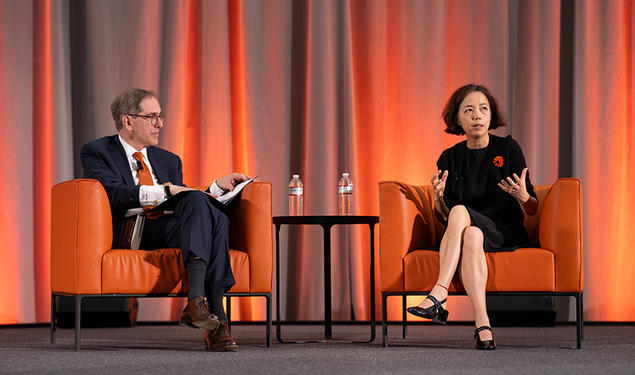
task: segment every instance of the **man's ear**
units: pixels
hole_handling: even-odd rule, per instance
[[[132,126],[131,121],[130,122],[131,117],[127,115],[123,115],[121,119],[124,129],[125,128],[128,130],[132,130]]]

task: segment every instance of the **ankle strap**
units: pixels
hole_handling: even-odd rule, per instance
[[[449,291],[447,287],[441,284],[437,283],[436,282],[435,286],[437,285],[443,288],[447,291]]]
[[[442,300],[444,301],[439,302],[434,296],[430,295],[428,295],[427,298],[434,304],[437,309],[442,310],[443,310],[442,304],[446,302],[448,300],[446,299]]]
[[[482,327],[478,327],[475,331],[475,334],[478,335],[478,333],[479,333],[484,330],[490,330],[488,331],[493,332],[490,326],[480,326]]]

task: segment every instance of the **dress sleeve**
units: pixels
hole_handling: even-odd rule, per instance
[[[513,139],[511,139],[510,146],[510,162],[511,174],[516,173],[519,177],[521,174],[523,169],[527,167],[525,159],[521,148],[519,144]],[[528,168],[526,179],[526,184],[527,192],[533,197],[537,199],[537,197],[530,179],[530,172]]]

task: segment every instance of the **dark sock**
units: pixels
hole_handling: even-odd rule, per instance
[[[220,288],[220,290],[210,293],[207,298],[208,299],[208,303],[210,307],[210,312],[214,314],[218,317],[220,321],[227,321],[227,317],[224,310],[222,300],[224,294],[224,290]]]
[[[205,278],[206,274],[207,264],[203,259],[199,257],[194,257],[196,258],[190,256],[185,264],[187,272],[188,278],[188,302],[189,302],[198,297],[204,296],[204,286]]]

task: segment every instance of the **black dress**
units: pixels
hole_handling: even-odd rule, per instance
[[[474,226],[478,227],[484,233],[484,251],[502,251],[529,246],[530,242],[524,226],[524,214],[517,200],[496,185],[504,178],[512,176],[515,172],[519,177],[526,164],[521,148],[511,136],[501,137],[490,134],[488,147],[481,149],[467,149],[467,141],[461,142],[443,152],[437,162],[438,170],[449,171],[443,198],[449,210],[456,205],[464,205],[468,211]],[[527,172],[526,181],[527,191],[532,197],[537,198]]]

